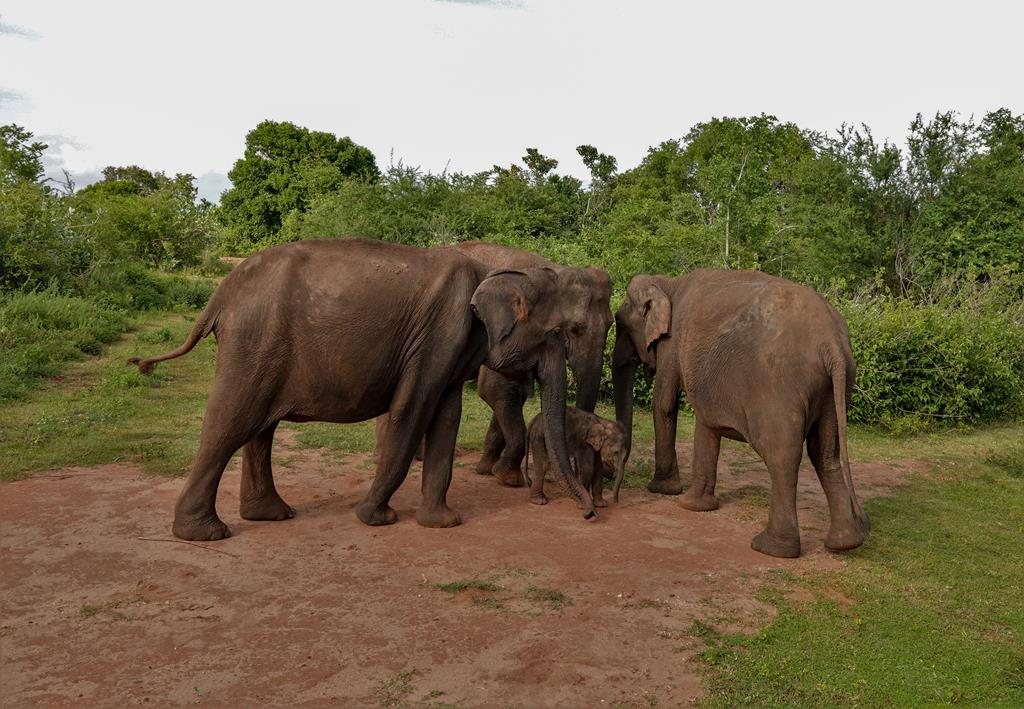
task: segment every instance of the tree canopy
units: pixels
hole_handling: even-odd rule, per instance
[[[253,243],[272,236],[279,231],[286,217],[293,212],[304,212],[317,197],[336,191],[349,179],[373,181],[380,177],[373,152],[345,137],[338,137],[328,132],[312,131],[289,122],[268,121],[262,122],[247,134],[244,153],[228,174],[233,186],[222,196],[219,214],[223,223],[231,228],[242,239]]]

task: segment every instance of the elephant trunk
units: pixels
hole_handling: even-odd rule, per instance
[[[625,331],[623,326],[617,325],[615,346],[613,353],[613,390],[616,420],[624,426],[626,437],[626,458],[628,458],[631,448],[634,390],[636,370],[638,364],[632,341]]]
[[[565,351],[561,340],[552,343],[546,348],[538,370],[538,375],[541,386],[541,410],[545,433],[545,439],[549,457],[557,462],[557,469],[568,492],[584,508],[584,518],[588,519],[596,515],[594,504],[589,492],[585,490],[573,473],[568,454],[565,433],[566,387]]]
[[[573,354],[569,362],[575,376],[576,390],[575,404],[577,408],[590,413],[594,413],[600,394],[600,385],[603,367],[603,342],[596,342],[586,343],[580,350],[580,355]]]

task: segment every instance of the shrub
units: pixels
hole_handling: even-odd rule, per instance
[[[192,277],[181,274],[170,274],[153,271],[135,263],[128,263],[94,271],[77,290],[90,299],[109,308],[134,311],[181,307],[196,309],[204,307],[216,284],[214,279]]]
[[[1024,409],[1024,330],[1007,313],[950,306],[942,303],[919,305],[889,297],[847,301],[839,304],[849,324],[854,355],[858,364],[857,386],[851,399],[850,420],[881,425],[898,430],[921,428],[933,423],[972,424],[1018,416]]]
[[[52,292],[13,294],[0,302],[0,401],[22,397],[31,388],[34,380],[56,374],[63,362],[99,353],[104,344],[110,342],[128,329],[129,320],[123,313],[106,309],[99,305],[80,298],[62,296]]]

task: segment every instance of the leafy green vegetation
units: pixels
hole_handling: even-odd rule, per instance
[[[104,354],[63,368],[61,379],[20,394],[23,400],[0,402],[6,426],[0,428],[0,479],[7,480],[35,471],[71,466],[133,461],[151,472],[182,475],[187,472],[197,448],[201,423],[215,364],[215,344],[210,338],[201,342],[189,355],[147,377],[125,363],[128,356],[154,354],[168,349],[164,337],[175,342],[183,341],[193,322],[179,314],[153,314],[137,333],[111,346]]]
[[[115,339],[130,326],[128,318],[119,312],[107,310],[96,304],[82,299],[65,297],[50,293],[16,293],[0,302],[0,401],[22,397],[40,378],[55,375],[66,361],[79,359],[85,355],[99,354],[102,345]]]

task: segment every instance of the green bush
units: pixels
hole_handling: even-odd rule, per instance
[[[973,424],[1019,416],[1024,409],[1024,329],[1006,313],[940,303],[919,305],[889,297],[880,297],[847,301],[839,304],[850,326],[852,344],[858,367],[857,385],[851,401],[850,419],[857,422],[878,423],[895,430],[922,428],[932,424]]]
[[[35,380],[57,374],[63,362],[99,353],[103,345],[112,341],[128,329],[130,323],[126,315],[80,298],[67,297],[50,292],[13,294],[0,302],[0,401],[22,397],[33,385]]]
[[[204,307],[216,284],[214,279],[191,277],[186,275],[162,273],[148,269],[136,263],[128,262],[121,265],[97,270],[76,290],[95,302],[109,308],[134,311],[182,307],[197,309]]]

